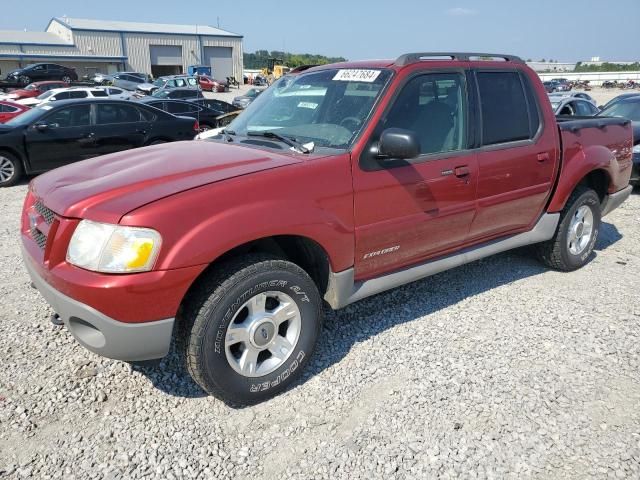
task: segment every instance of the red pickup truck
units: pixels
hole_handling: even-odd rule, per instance
[[[155,146],[96,158],[54,170],[33,180],[25,202],[21,228],[24,260],[33,282],[73,335],[87,349],[118,360],[139,361],[164,357],[175,334],[191,376],[208,392],[232,404],[251,404],[267,398],[290,386],[308,362],[321,329],[324,302],[336,310],[361,299],[459,265],[515,247],[536,243],[540,259],[550,267],[568,272],[584,265],[592,254],[602,218],[630,196],[629,180],[632,164],[632,129],[628,120],[617,118],[576,118],[556,120],[540,79],[519,58],[507,55],[428,53],[406,54],[393,61],[368,61],[321,66],[279,79],[225,129],[212,139]]]

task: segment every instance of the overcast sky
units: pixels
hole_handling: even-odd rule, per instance
[[[29,0],[22,2],[3,0],[0,30],[44,30],[51,17],[66,15],[70,17],[149,22],[217,25],[219,19],[220,27],[244,35],[244,51],[252,52],[257,49],[284,50],[299,53],[317,53],[351,59],[391,58],[408,51],[440,51],[453,50],[510,53],[537,60],[543,58],[564,61],[587,60],[597,55],[603,60],[640,60],[640,0],[591,1],[561,0],[469,0],[461,2],[406,0],[385,1],[375,0],[328,0],[309,2],[302,0],[279,0],[273,1],[235,0],[198,2],[169,0],[134,1],[128,0]]]

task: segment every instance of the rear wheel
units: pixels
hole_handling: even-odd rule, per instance
[[[69,84],[73,81],[72,80],[70,76],[66,75],[64,76],[63,76],[61,80],[66,83]]]
[[[204,390],[230,404],[247,405],[262,401],[283,391],[297,379],[311,356],[321,329],[322,319],[322,304],[317,288],[306,272],[293,263],[262,255],[249,255],[244,257],[230,260],[220,265],[201,281],[185,301],[183,313],[183,353],[188,371],[194,379]]]
[[[0,187],[7,187],[13,185],[19,181],[23,174],[23,169],[21,161],[13,155],[6,152],[0,152]]]
[[[537,252],[541,261],[552,268],[563,271],[570,271],[575,270],[585,265],[593,251],[599,231],[601,219],[600,199],[595,191],[587,187],[579,186],[571,195],[560,215],[560,221],[555,234],[552,239],[537,245]]]

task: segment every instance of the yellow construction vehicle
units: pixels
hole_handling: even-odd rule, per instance
[[[275,79],[280,78],[292,69],[282,64],[284,63],[282,59],[270,58],[267,61],[267,67],[263,68],[261,72],[263,76],[267,77],[271,76]]]

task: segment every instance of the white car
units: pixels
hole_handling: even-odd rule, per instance
[[[52,101],[72,99],[91,98],[105,98],[105,97],[122,100],[127,100],[131,98],[131,93],[120,88],[116,87],[71,87],[67,88],[55,89],[45,92],[37,97],[21,99],[16,102],[31,107]]]

